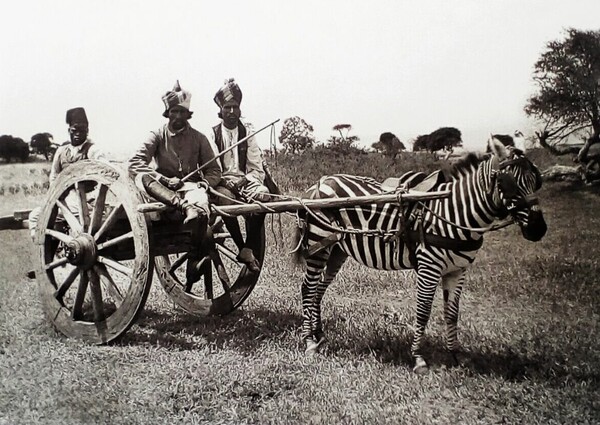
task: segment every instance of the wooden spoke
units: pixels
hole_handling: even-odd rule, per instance
[[[215,240],[222,239],[227,239],[231,238],[231,237],[230,233],[226,232],[222,232],[220,233],[215,233],[214,232],[213,237]]]
[[[58,267],[63,265],[67,263],[68,261],[69,260],[65,257],[61,258],[60,258],[50,263],[45,265],[45,269],[47,270],[51,270]]]
[[[206,267],[206,268],[204,276],[204,282],[205,298],[208,299],[213,299],[214,297],[213,288],[213,284],[212,265],[210,265]]]
[[[98,229],[100,225],[104,211],[107,191],[108,191],[108,186],[104,185],[100,185],[97,198],[92,212],[90,225],[89,229],[89,233],[93,235]]]
[[[71,313],[73,320],[80,320],[82,317],[82,308],[87,290],[89,280],[86,271],[80,271],[80,278],[76,296]]]
[[[99,229],[94,235],[94,241],[98,241],[109,228],[117,221],[118,215],[123,209],[123,205],[119,204],[118,206],[114,207],[112,211],[109,214],[104,222]]]
[[[103,264],[95,264],[94,269],[100,277],[106,284],[109,294],[115,301],[119,305],[123,302],[124,298],[120,290],[112,278],[112,277],[108,272]]]
[[[231,286],[231,282],[227,273],[226,269],[220,256],[217,249],[212,249],[209,254],[212,261],[216,269],[218,277],[222,284],[225,292],[228,292]]]
[[[130,268],[121,264],[118,262],[102,256],[98,256],[97,261],[123,274],[128,277],[131,277],[132,275],[133,270]]]
[[[67,223],[73,232],[80,233],[84,230],[78,219],[73,213],[61,200],[57,200],[56,203],[60,210]]]
[[[78,195],[79,205],[79,220],[84,232],[88,229],[90,221],[89,215],[89,211],[86,192],[85,191],[85,182],[78,182],[76,185],[76,190]]]
[[[45,229],[45,234],[51,236],[60,241],[66,244],[70,243],[74,238],[71,236],[53,229]]]
[[[104,306],[102,296],[102,292],[99,275],[92,269],[88,271],[88,273],[92,298],[92,303],[94,311],[94,322],[102,322],[105,318]]]
[[[74,268],[69,274],[65,280],[55,292],[54,296],[58,301],[62,303],[64,296],[72,284],[79,273],[79,269]]]
[[[186,252],[175,260],[169,269],[169,273],[172,274],[187,260],[189,256],[189,252]]]
[[[97,247],[98,251],[115,245],[126,240],[134,238],[133,237],[133,231],[130,231],[130,232],[109,240],[98,245]]]
[[[216,244],[217,249],[228,258],[233,261],[237,263],[238,262],[236,253],[228,248],[227,246],[219,244]]]

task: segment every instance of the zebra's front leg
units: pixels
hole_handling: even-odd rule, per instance
[[[443,276],[442,281],[444,304],[444,317],[446,325],[446,342],[447,348],[451,355],[455,365],[459,364],[456,353],[458,348],[457,327],[459,308],[459,303],[465,277],[465,268]]]
[[[417,373],[422,373],[426,372],[428,367],[422,352],[422,342],[427,324],[430,317],[432,305],[436,290],[441,278],[441,271],[429,265],[423,266],[419,264],[417,272],[417,282],[418,286],[417,293],[417,314],[414,338],[411,349],[411,353],[415,361],[415,365],[413,371]]]

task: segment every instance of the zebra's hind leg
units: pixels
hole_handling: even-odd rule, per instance
[[[306,258],[306,270],[303,278],[301,290],[303,314],[302,331],[302,338],[306,344],[306,355],[312,354],[316,349],[313,345],[317,344],[313,324],[317,315],[316,310],[321,307],[316,303],[316,297],[318,286],[330,254],[330,250],[324,250]]]
[[[444,317],[446,325],[446,344],[456,367],[459,363],[456,353],[458,348],[457,327],[459,308],[459,303],[465,277],[465,269],[448,274],[442,277],[442,283],[444,303]]]
[[[436,289],[441,279],[441,271],[432,264],[423,263],[419,263],[417,270],[417,317],[414,338],[411,349],[412,355],[415,361],[415,365],[413,371],[417,373],[423,373],[427,371],[428,367],[422,352],[422,341],[428,321],[430,317],[431,309]]]
[[[313,318],[312,328],[314,332],[315,342],[315,346],[311,342],[307,342],[307,354],[309,351],[309,344],[310,346],[310,352],[318,352],[321,346],[325,341],[321,317],[321,302],[326,290],[333,280],[343,265],[348,256],[347,254],[342,251],[339,245],[335,245],[332,249],[326,264],[326,268],[318,285],[314,301],[317,307]]]
[[[304,338],[306,342],[306,355],[313,355],[317,353],[325,341],[324,333],[322,328],[321,311],[321,302],[328,286],[333,280],[346,260],[347,256],[336,244],[329,252],[324,265],[321,265],[321,270],[325,269],[319,275],[320,279],[317,281],[316,286],[310,295],[310,304],[312,308],[306,308],[307,304],[303,301],[304,314],[304,330],[306,329],[307,311],[310,322],[310,332],[308,335],[304,332]],[[307,273],[305,276],[305,283],[307,282],[308,272],[308,259],[307,262]],[[305,286],[303,283],[303,299],[304,301],[304,290]]]

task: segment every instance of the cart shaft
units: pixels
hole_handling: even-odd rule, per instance
[[[293,199],[278,201],[259,203],[221,206],[213,206],[214,213],[218,215],[229,215],[234,216],[258,213],[271,213],[292,212],[306,208],[317,209],[348,207],[371,204],[396,203],[403,201],[423,201],[448,197],[451,191],[440,191],[426,192],[410,191],[406,193],[374,195],[353,197],[317,199]],[[152,212],[159,212],[169,208],[164,204],[155,202],[142,204],[138,206],[138,211],[143,213]]]

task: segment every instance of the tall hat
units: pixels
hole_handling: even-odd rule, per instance
[[[70,126],[74,124],[88,124],[88,120],[85,111],[83,107],[77,107],[68,110],[66,114],[66,123]]]
[[[165,106],[165,110],[163,113],[163,117],[168,117],[168,113],[169,109],[173,107],[178,105],[182,106],[188,110],[190,110],[191,94],[190,92],[181,89],[178,79],[172,90],[167,92],[162,96],[162,100]]]
[[[227,102],[231,100],[235,100],[239,104],[241,104],[242,98],[242,92],[240,88],[234,80],[234,78],[230,78],[225,80],[224,84],[215,95],[214,98],[215,103],[221,108]]]

